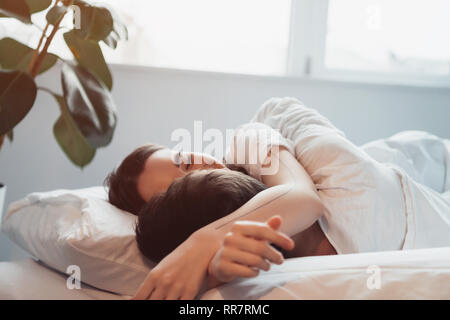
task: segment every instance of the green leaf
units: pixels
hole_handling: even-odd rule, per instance
[[[25,0],[0,0],[0,14],[4,17],[10,17],[18,19],[24,23],[31,24],[30,10]]]
[[[121,19],[117,13],[113,10],[112,9],[111,13],[113,17],[114,22],[113,27],[113,31],[116,32],[117,35],[120,40],[128,40],[128,30],[124,24],[122,23]]]
[[[46,9],[51,5],[52,1],[53,0],[26,0],[26,2],[29,8],[29,10],[31,14],[42,11]]]
[[[19,71],[0,71],[0,136],[1,136],[7,133],[12,129],[25,117],[32,107],[36,97],[37,89],[34,80],[26,73]]]
[[[3,136],[0,136],[0,151],[2,147],[5,139],[5,135],[1,135]]]
[[[11,38],[4,38],[0,40],[0,65],[2,69],[18,70],[23,71],[27,71],[28,66],[35,50]],[[48,70],[54,66],[58,60],[57,56],[53,54],[47,53],[41,66],[38,73],[42,73]]]
[[[112,139],[116,124],[116,108],[110,93],[91,73],[82,66],[65,63],[62,69],[62,85],[65,101],[75,122],[91,147],[96,148],[108,145]]]
[[[69,48],[73,54],[78,63],[90,71],[100,81],[110,90],[112,89],[112,77],[98,42],[90,40],[86,40],[79,38],[73,30],[64,34],[64,38]]]
[[[119,39],[119,35],[113,30],[108,37],[106,37],[103,41],[104,43],[110,47],[110,48],[115,49],[117,48],[117,46]]]
[[[128,40],[128,30],[126,26],[119,21],[118,20],[116,21],[115,19],[114,27],[114,31],[119,35],[120,39]]]
[[[72,162],[74,164],[82,168],[91,162],[95,155],[96,149],[90,146],[78,127],[77,123],[75,122],[67,105],[63,97],[52,93],[60,108],[61,114],[53,126],[53,131],[55,138],[63,151]]]
[[[105,39],[109,35],[113,29],[114,22],[111,14],[109,10],[105,8],[101,7],[92,6],[85,3],[79,3],[76,5],[80,8],[81,16],[81,28],[77,31],[77,35],[81,38],[88,40],[100,41]]]
[[[13,142],[14,138],[13,129],[12,129],[6,134],[10,142]]]
[[[47,22],[51,24],[51,25],[55,25],[60,18],[62,16],[66,13],[67,9],[66,7],[62,6],[54,6],[47,12],[46,17]]]
[[[10,130],[7,134],[0,136],[0,151],[1,149],[3,144],[6,137],[9,139],[10,143],[14,142],[13,141],[13,130]]]
[[[125,25],[122,23],[120,18],[114,10],[110,10],[111,13],[114,21],[113,25],[113,29],[109,35],[104,39],[103,40],[104,43],[113,49],[117,48],[118,41],[123,40],[128,40],[128,31]]]

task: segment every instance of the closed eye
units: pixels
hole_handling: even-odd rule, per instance
[[[192,153],[189,157],[190,162],[189,160],[188,163],[185,164],[185,169],[186,171],[189,170],[190,166],[191,167],[193,160],[193,156]]]
[[[175,163],[177,167],[182,169],[185,171],[189,170],[189,167],[190,169],[192,163],[192,156],[190,156],[190,159],[191,161],[188,161],[188,163],[185,163],[185,161],[182,161],[183,157],[181,151],[179,151],[175,157]],[[182,168],[182,163],[184,166],[184,168]]]

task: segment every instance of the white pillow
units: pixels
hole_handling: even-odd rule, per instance
[[[58,190],[42,193],[33,193],[22,199],[10,205],[2,224],[2,231],[8,235],[10,239],[32,255],[54,269],[67,273],[67,268],[72,265],[79,266],[81,273],[81,281],[88,284],[101,289],[124,295],[133,295],[154,265],[139,252],[135,238],[135,230],[136,216],[121,210],[110,204],[107,200],[107,194],[103,187],[93,187],[88,189],[70,190]]]

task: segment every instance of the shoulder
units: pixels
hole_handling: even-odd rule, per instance
[[[260,180],[260,174],[261,168],[272,148],[278,146],[283,147],[293,154],[295,153],[292,142],[283,137],[278,131],[265,124],[257,122],[250,122],[242,125],[235,130],[232,141],[229,142],[225,157],[225,162],[230,165],[234,165],[243,168],[253,177]]]
[[[283,113],[289,108],[294,105],[298,107],[301,106],[306,108],[303,102],[293,97],[274,97],[265,101],[258,109],[255,115],[251,120],[251,122],[262,122],[270,116],[272,116],[275,114]]]
[[[250,147],[258,147],[258,150],[249,149],[252,152],[265,152],[273,146],[282,146],[294,154],[293,143],[281,135],[279,130],[273,128],[266,124],[259,122],[250,122],[240,126],[234,131],[233,140],[230,144],[229,148],[237,148],[241,149],[245,147],[246,151]]]

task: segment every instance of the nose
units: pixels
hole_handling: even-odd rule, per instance
[[[191,163],[195,165],[206,166],[212,166],[216,164],[216,162],[214,158],[200,153],[192,153],[191,156]]]

